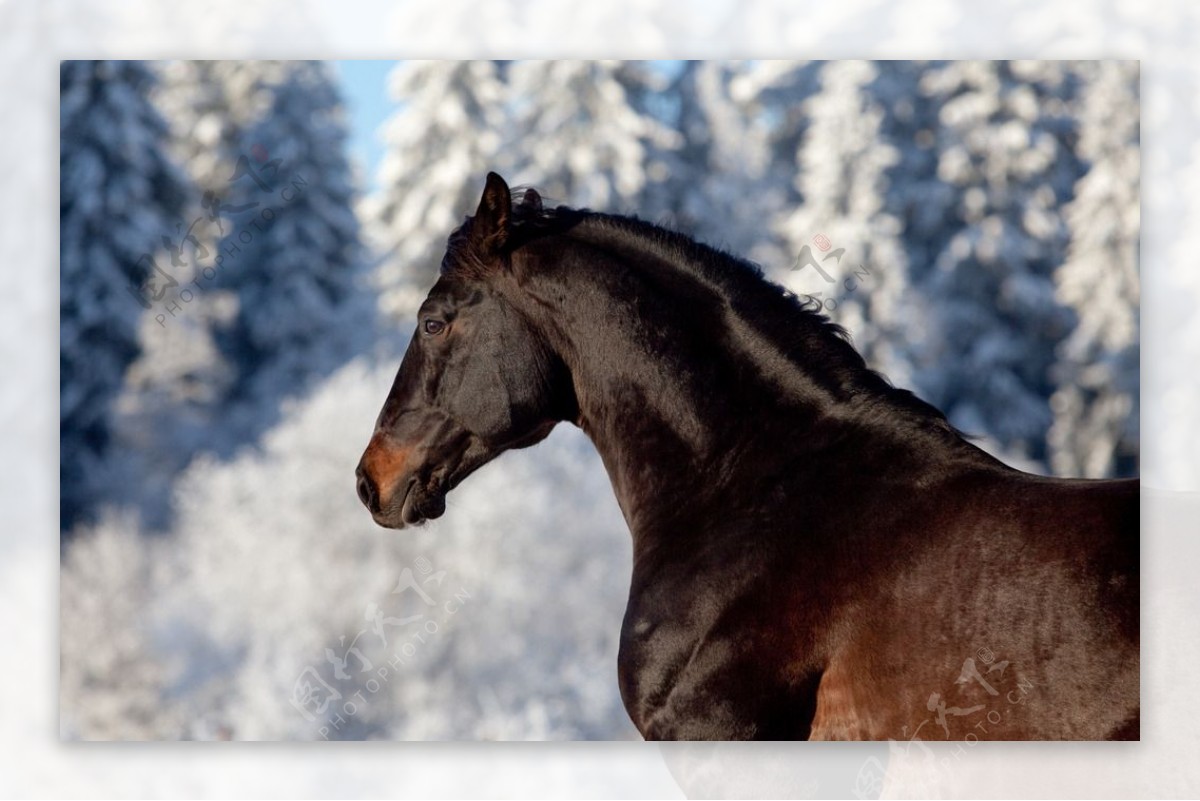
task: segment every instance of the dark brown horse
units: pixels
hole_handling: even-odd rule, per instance
[[[620,640],[619,682],[626,709],[644,737],[659,739],[1102,739],[1139,737],[1139,502],[1137,481],[1083,481],[1040,477],[1010,469],[962,438],[941,413],[867,368],[840,329],[764,278],[753,265],[637,219],[561,208],[546,210],[531,189],[514,204],[504,180],[491,173],[476,214],[450,236],[439,279],[420,309],[418,325],[357,471],[359,495],[379,525],[399,529],[443,514],[446,494],[472,472],[507,449],[534,445],[562,420],[581,427],[598,449],[633,537],[632,582]]]

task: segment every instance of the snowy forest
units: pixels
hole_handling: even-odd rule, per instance
[[[777,62],[401,61],[382,87],[392,115],[378,132],[384,156],[369,173],[350,156],[344,81],[335,62],[62,62],[60,73],[61,733],[66,739],[204,739],[635,739],[618,695],[615,655],[630,573],[630,540],[598,456],[582,433],[564,424],[536,448],[506,453],[450,495],[446,517],[413,531],[378,529],[355,497],[354,472],[452,230],[475,209],[488,170],[565,205],[638,215],[755,261],[769,279],[817,304],[848,331],[870,365],[945,411],[951,422],[1008,464],[1050,476],[1137,476],[1139,445],[1139,64],[1125,61]]]

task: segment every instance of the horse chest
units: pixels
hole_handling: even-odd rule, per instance
[[[732,646],[705,636],[702,627],[672,620],[637,617],[628,619],[622,633],[618,669],[621,692],[626,709],[635,725],[646,739],[686,739],[678,733],[681,725],[696,730],[703,728],[709,733],[697,739],[726,739],[740,724],[738,710],[724,701],[721,693],[713,693],[713,683],[719,683]],[[699,709],[704,696],[711,700],[706,709]],[[703,726],[696,725],[703,718]]]
[[[634,724],[646,739],[701,739],[705,740],[790,739],[806,736],[812,717],[815,687],[806,691],[782,679],[782,655],[763,646],[763,632],[750,625],[740,625],[717,613],[685,620],[633,612],[625,617],[618,666],[622,700]]]

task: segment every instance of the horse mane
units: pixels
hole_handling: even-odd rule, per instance
[[[768,279],[759,264],[633,215],[612,214],[563,206],[545,206],[535,189],[514,189],[510,221],[512,249],[544,236],[562,234],[649,254],[721,296],[740,324],[756,340],[765,342],[836,398],[899,410],[921,427],[965,436],[951,425],[943,413],[908,390],[895,387],[884,375],[869,367],[853,345],[850,333],[821,313],[819,300],[802,298]],[[470,271],[481,265],[470,249],[470,217],[450,235],[444,269]]]

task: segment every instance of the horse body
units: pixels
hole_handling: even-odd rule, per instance
[[[1095,482],[1042,478],[1008,468],[962,438],[938,412],[870,371],[834,326],[752,272],[749,265],[638,221],[566,210],[546,214],[532,195],[513,208],[505,185],[490,180],[475,218],[457,233],[360,468],[360,495],[380,523],[399,527],[442,513],[445,493],[497,452],[538,442],[560,420],[580,425],[598,449],[633,537],[633,569],[618,663],[622,699],[637,728],[649,739],[1097,739],[1138,736],[1138,501],[1136,481]]]
[[[729,543],[691,555],[691,542],[655,555],[648,564],[635,557],[633,587],[622,634],[620,668],[627,709],[645,736],[666,739],[909,739],[917,733],[926,739],[1099,739],[1136,734],[1138,702],[1136,571],[1125,559],[1137,545],[1108,525],[1086,529],[1101,541],[1078,543],[1052,523],[1075,511],[1083,518],[1107,514],[1136,531],[1136,487],[1127,484],[1099,499],[1081,484],[1036,483],[991,467],[931,480],[905,500],[869,488],[855,493],[856,512],[837,514],[830,502],[784,504],[778,514],[744,527],[717,522],[699,530]],[[935,716],[928,700],[936,693],[948,708],[977,709],[969,728],[949,717],[946,730],[921,725]],[[959,681],[969,659],[986,683]],[[763,527],[781,532],[777,542],[761,543]],[[738,699],[726,705],[712,703],[717,698]],[[770,528],[785,517],[791,525]]]

